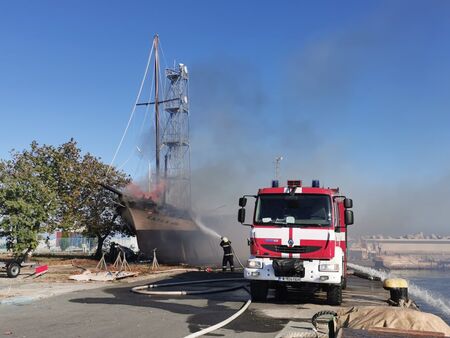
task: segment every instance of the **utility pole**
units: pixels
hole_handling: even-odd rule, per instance
[[[280,167],[280,163],[283,159],[283,157],[281,156],[277,156],[279,157],[276,157],[274,161],[275,165],[275,180],[279,181]]]

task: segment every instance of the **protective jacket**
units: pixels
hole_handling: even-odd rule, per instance
[[[233,253],[231,245],[231,241],[226,241],[226,242],[222,240],[220,244],[220,245],[223,249],[224,253],[222,265],[222,270],[225,271],[226,271],[227,266],[229,263],[231,271],[234,271],[234,264],[233,257]]]
[[[220,244],[224,251],[224,256],[233,256],[233,254],[231,246],[231,241],[224,242],[223,239]]]

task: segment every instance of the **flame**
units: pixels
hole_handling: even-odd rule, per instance
[[[160,202],[163,196],[163,195],[165,188],[165,182],[161,180],[158,184],[154,184],[151,191],[145,191],[137,184],[132,182],[127,185],[125,189],[126,193],[133,196],[137,198],[149,199],[156,202]]]

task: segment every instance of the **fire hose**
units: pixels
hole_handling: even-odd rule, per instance
[[[250,294],[249,290],[245,286],[241,285],[216,289],[194,290],[161,291],[153,290],[158,288],[180,286],[215,283],[222,282],[249,282],[243,278],[223,278],[221,279],[210,279],[193,281],[175,282],[156,284],[151,284],[133,287],[130,291],[139,294],[158,296],[182,296],[219,293],[233,291],[240,289],[244,290]],[[190,338],[199,337],[224,327],[244,313],[251,304],[251,298],[249,298],[238,311],[228,318],[216,324],[186,336],[183,338]],[[336,315],[335,312],[331,313],[328,311],[322,311],[315,314],[312,319],[313,331],[307,332],[290,332],[284,337],[314,337],[314,338],[328,336],[319,333],[317,330],[317,319],[322,316],[328,314]],[[241,267],[246,268],[235,253],[233,247],[231,249]],[[185,269],[172,269],[175,270],[187,270]],[[188,269],[192,271],[196,269]]]
[[[169,287],[185,285],[205,284],[221,282],[227,282],[231,281],[240,282],[247,281],[243,278],[224,278],[220,279],[212,279],[193,281],[178,282],[157,284],[150,284],[141,286],[137,286],[131,289],[132,292],[147,295],[156,295],[160,296],[164,295],[171,296],[180,296],[191,295],[208,294],[225,292],[243,289],[249,293],[248,289],[242,285],[211,290],[211,289],[192,291],[187,290],[171,291],[162,291],[150,290],[162,287]],[[199,337],[223,327],[244,313],[251,303],[251,298],[249,298],[238,311],[228,318],[216,324],[186,336],[185,338],[190,338]]]
[[[235,253],[233,247],[231,247],[231,251],[232,249],[233,254],[236,258],[240,266],[244,269],[245,269],[245,267],[242,263],[239,258]]]
[[[245,286],[241,285],[216,289],[210,289],[193,291],[191,290],[165,291],[158,291],[152,289],[167,287],[214,283],[223,282],[244,282],[248,280],[241,278],[223,278],[221,279],[210,279],[194,281],[175,282],[156,284],[151,284],[133,287],[131,291],[138,294],[162,296],[180,296],[206,294],[220,293],[242,289],[249,293],[249,291]],[[183,338],[190,338],[199,337],[224,327],[244,313],[251,304],[251,298],[249,298],[238,311],[228,318],[216,324],[186,336]],[[318,318],[327,315],[337,316],[334,311],[320,311],[313,316],[311,321],[313,326],[313,332],[289,332],[283,337],[291,337],[304,338],[311,337],[315,338],[320,337],[326,337],[329,335],[321,334],[317,331],[317,322]]]
[[[190,285],[212,283],[234,281],[247,281],[243,278],[224,278],[222,279],[210,279],[194,281],[179,282],[169,283],[155,284],[151,284],[140,286],[135,287],[131,289],[132,292],[141,294],[152,295],[168,295],[177,296],[192,295],[205,294],[218,293],[237,290],[238,289],[244,288],[242,285],[230,287],[223,288],[214,290],[206,289],[208,290],[189,291],[185,290],[177,291],[152,291],[147,289],[153,289],[163,287],[168,287],[186,285]]]

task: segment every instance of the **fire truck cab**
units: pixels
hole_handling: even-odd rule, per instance
[[[352,200],[339,194],[339,189],[321,188],[318,180],[313,180],[311,187],[303,187],[301,180],[290,180],[285,187],[279,187],[277,181],[273,181],[272,187],[259,189],[258,195],[246,195],[239,199],[238,221],[244,225],[251,226],[249,242],[250,254],[243,276],[250,281],[252,299],[256,301],[265,301],[270,287],[283,297],[287,294],[287,286],[296,287],[304,287],[306,282],[310,286],[309,290],[321,289],[327,292],[327,302],[332,305],[339,305],[342,301],[342,291],[346,286],[347,236],[347,226],[353,224]],[[255,198],[253,221],[251,224],[245,224],[247,197]]]

